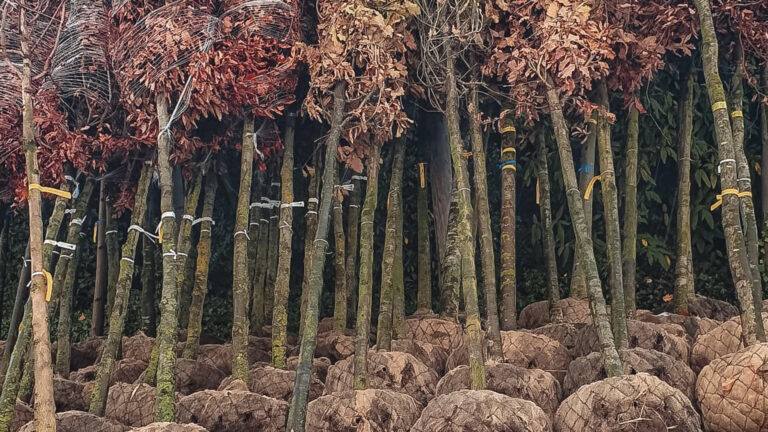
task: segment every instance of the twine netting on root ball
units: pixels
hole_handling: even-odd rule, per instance
[[[59,432],[79,432],[88,431],[92,432],[96,431],[101,432],[121,432],[125,431],[125,427],[117,421],[107,419],[88,413],[80,411],[67,411],[55,414],[56,430]],[[20,432],[33,432],[36,430],[34,421],[27,424],[18,431]]]
[[[732,318],[698,338],[695,342],[692,349],[690,362],[691,366],[694,371],[699,371],[713,360],[728,354],[734,353],[745,347],[744,346],[742,335],[741,317],[737,316]],[[762,314],[764,325],[768,325],[768,311]]]
[[[249,432],[253,431],[272,432],[279,432],[284,431],[288,410],[288,404],[283,401],[246,391],[225,391],[207,390],[184,397],[176,403],[176,421],[183,423],[196,423],[211,432]]]
[[[307,408],[306,431],[311,432],[331,431],[338,432],[351,432],[362,431],[373,432],[404,431],[409,430],[418,417],[422,407],[416,400],[409,395],[390,390],[374,389],[366,389],[333,393],[319,398],[309,403]]]

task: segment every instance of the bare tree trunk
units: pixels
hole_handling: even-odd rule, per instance
[[[202,326],[202,320],[204,300],[207,292],[208,275],[211,252],[211,231],[213,223],[212,216],[218,181],[217,175],[211,169],[206,176],[203,206],[200,224],[200,233],[197,248],[197,259],[194,286],[191,296],[187,333],[187,339],[182,358],[196,358]]]
[[[616,349],[626,348],[628,343],[624,294],[623,288],[620,227],[618,212],[618,198],[611,145],[610,107],[607,86],[603,80],[597,85],[598,99],[598,134],[597,138],[601,173],[601,185],[606,227],[606,237],[607,253],[610,265],[611,316],[611,321]]]
[[[347,210],[346,251],[346,262],[345,266],[346,276],[346,287],[348,294],[347,322],[351,325],[355,322],[357,299],[357,271],[358,249],[360,233],[360,207],[362,195],[362,180],[363,176],[357,175],[352,175],[352,183],[354,188],[350,195],[350,203]]]
[[[403,245],[404,241],[403,232],[403,206],[402,187],[396,195],[400,210],[395,215],[395,225],[397,231],[395,237],[395,254],[392,273],[393,308],[392,323],[392,339],[400,339],[403,332],[403,327],[405,319],[405,305],[403,251]]]
[[[254,118],[250,115],[246,115],[243,126],[240,174],[240,181],[234,229],[233,278],[233,310],[234,314],[232,332],[232,376],[247,383],[250,381],[248,351],[249,320],[248,315],[249,291],[250,282],[247,259],[248,239],[247,231],[250,195],[250,188],[252,181],[253,157],[254,147],[252,143],[254,131]]]
[[[360,231],[360,250],[357,315],[355,329],[354,388],[360,390],[367,389],[369,380],[367,366],[368,339],[370,331],[373,281],[373,256],[374,238],[373,227],[378,200],[379,158],[380,147],[375,146],[367,159],[367,172],[368,178],[365,199],[361,212]]]
[[[334,94],[333,111],[329,136],[326,142],[326,158],[322,181],[321,199],[318,217],[318,224],[314,242],[314,246],[309,288],[307,296],[306,321],[301,341],[300,350],[293,395],[290,406],[288,417],[287,429],[296,432],[304,432],[308,395],[312,374],[312,362],[316,340],[320,297],[323,285],[323,271],[326,250],[328,246],[327,239],[334,188],[333,180],[336,169],[336,154],[342,127],[342,122],[345,110],[345,94],[346,86],[344,82],[340,82],[335,85]]]
[[[698,15],[702,37],[702,61],[706,83],[715,123],[715,133],[718,143],[718,148],[721,185],[722,216],[727,252],[733,280],[740,303],[743,338],[747,347],[760,341],[759,332],[764,337],[764,333],[758,330],[759,315],[756,314],[749,258],[744,236],[740,226],[736,155],[723,84],[718,71],[718,44],[708,0],[694,0]]]
[[[442,306],[441,315],[458,322],[459,302],[461,287],[461,255],[458,245],[458,197],[455,189],[454,189],[450,203],[445,250],[445,254],[441,265],[442,269],[441,276],[441,300]]]
[[[392,172],[390,180],[390,188],[387,201],[387,214],[384,249],[382,256],[381,286],[380,303],[377,326],[377,349],[381,351],[391,351],[394,289],[393,285],[396,250],[398,239],[397,214],[402,211],[398,197],[401,192],[405,149],[405,137],[394,140],[394,155],[392,165]]]
[[[471,102],[468,107],[471,132],[470,137],[473,155],[475,196],[477,208],[477,229],[479,240],[481,267],[486,306],[486,326],[489,340],[488,353],[491,358],[502,359],[502,353],[497,296],[495,257],[493,243],[488,195],[486,160],[481,123],[478,92],[475,87],[471,93]]]
[[[156,244],[150,239],[145,237],[142,241],[142,252],[141,285],[142,285],[140,297],[141,309],[141,329],[148,335],[154,337],[156,333],[157,320],[155,304],[156,281],[155,274],[155,256]],[[144,220],[147,227],[153,226],[151,217],[147,214]],[[149,214],[149,209],[145,211]]]
[[[260,218],[257,252],[257,260],[252,283],[251,314],[251,333],[255,335],[261,335],[264,324],[265,326],[264,301],[264,296],[266,276],[269,232],[269,220],[265,218]],[[260,210],[260,214],[264,215],[266,212]]]
[[[569,139],[568,128],[563,115],[561,102],[557,91],[551,83],[546,82],[547,90],[546,95],[554,127],[555,135],[561,162],[561,167],[569,210],[576,239],[576,246],[581,255],[587,283],[590,304],[593,320],[596,326],[604,367],[608,377],[623,375],[623,367],[614,343],[596,264],[591,237],[588,233],[586,218],[583,203],[577,181]]]
[[[743,101],[743,77],[745,66],[744,53],[741,43],[737,40],[735,48],[736,61],[735,70],[732,78],[731,95],[731,119],[734,149],[737,166],[737,179],[742,225],[744,233],[752,280],[752,288],[756,319],[756,333],[759,341],[765,341],[765,331],[762,320],[762,302],[763,296],[761,278],[759,267],[759,236],[752,197],[751,176],[748,161],[745,154],[744,145],[744,121],[742,109]]]
[[[595,175],[595,153],[597,134],[597,117],[595,112],[587,123],[587,127],[589,130],[586,142],[581,153],[580,167],[577,171],[579,175],[578,179],[581,196],[583,197],[588,187]],[[581,256],[577,248],[575,248],[570,289],[570,296],[576,298],[582,298],[584,299],[588,297],[586,281],[584,270],[581,264]],[[588,233],[591,237],[592,230],[593,208],[593,201],[591,197],[587,199],[583,199],[583,204],[586,217]]]
[[[286,365],[287,331],[287,323],[288,317],[287,312],[291,270],[292,250],[293,200],[294,202],[293,186],[295,118],[292,113],[287,116],[284,144],[283,163],[281,170],[281,198],[279,226],[279,253],[276,280],[274,288],[274,302],[272,322],[272,362],[274,367],[284,369]]]
[[[503,330],[512,330],[516,329],[517,298],[516,293],[516,249],[515,245],[516,211],[515,205],[516,193],[515,175],[516,171],[516,151],[515,147],[516,135],[516,130],[514,126],[511,111],[507,108],[507,115],[500,121],[501,143],[500,167],[501,171],[501,222],[500,259],[501,263],[500,276],[501,294],[502,298],[501,307],[501,318],[500,325]]]
[[[117,224],[114,218],[114,209],[111,203],[107,201],[105,226],[105,240],[107,251],[108,274],[107,293],[107,308],[105,314],[109,318],[114,304],[114,300],[120,265],[120,246],[118,237]]]
[[[623,288],[626,317],[632,320],[635,316],[636,306],[636,258],[637,226],[638,222],[637,205],[638,138],[639,130],[638,121],[639,113],[634,104],[629,108],[629,116],[627,130],[627,137],[625,175],[625,202],[622,250]]]
[[[35,398],[34,415],[35,429],[39,432],[55,432],[56,428],[54,415],[55,409],[53,394],[53,371],[51,365],[51,349],[49,335],[49,327],[46,300],[46,278],[43,272],[45,268],[43,257],[43,232],[41,208],[41,191],[32,186],[40,184],[40,176],[37,159],[37,145],[35,135],[33,90],[29,43],[31,32],[27,26],[26,11],[22,8],[19,13],[21,50],[23,62],[21,83],[22,105],[22,143],[25,154],[27,180],[29,187],[28,198],[30,259],[32,286],[30,290],[32,321],[32,332],[35,381]]]
[[[90,336],[103,336],[104,332],[104,325],[105,303],[107,294],[108,272],[107,252],[104,233],[105,229],[106,209],[105,182],[103,179],[100,183],[99,192],[98,219],[93,228],[96,233],[95,237],[97,246],[96,255],[96,272],[91,325]]]
[[[0,432],[10,432],[14,416],[14,408],[17,398],[21,378],[22,362],[31,360],[28,357],[32,331],[30,327],[32,318],[31,309],[31,301],[27,301],[24,308],[23,317],[19,326],[19,332],[17,342],[14,348],[8,347],[7,351],[11,352],[9,366],[5,375],[1,394],[0,395]]]
[[[346,327],[348,298],[347,300],[348,291],[346,287],[346,271],[345,266],[346,262],[345,244],[346,240],[344,231],[343,214],[342,194],[340,190],[336,189],[333,196],[332,215],[334,239],[334,274],[335,278],[334,299],[333,331],[343,334]],[[335,187],[340,186],[338,172],[336,172],[334,181]]]
[[[160,192],[160,201],[162,231],[160,235],[162,242],[162,260],[163,264],[162,289],[160,305],[160,321],[156,337],[157,359],[155,421],[173,421],[175,408],[174,403],[176,352],[178,313],[178,304],[176,284],[176,218],[173,210],[172,189],[172,170],[170,164],[171,139],[170,132],[158,135],[157,152]],[[159,130],[164,131],[169,123],[167,102],[163,96],[157,96],[156,101]]]
[[[28,239],[22,267],[19,276],[13,308],[9,323],[9,327],[2,359],[2,364],[0,364],[0,375],[6,376],[13,351],[15,350],[17,337],[19,333],[18,329],[24,313],[24,306],[28,298],[27,284],[29,283],[30,276],[30,272],[28,263],[29,259],[29,241]]]
[[[470,180],[465,160],[462,156],[463,150],[463,142],[461,138],[459,110],[459,99],[454,68],[454,56],[449,48],[446,81],[446,115],[453,167],[458,189],[458,242],[461,255],[461,286],[464,297],[464,302],[466,315],[465,332],[469,341],[469,360],[471,389],[476,390],[484,390],[486,385],[484,360],[483,355],[483,338],[480,320],[477,292],[477,284],[475,266],[475,246],[471,222],[473,215]]]
[[[684,78],[678,99],[678,198],[676,230],[678,234],[677,255],[675,270],[675,289],[674,296],[675,312],[687,314],[688,310],[688,301],[694,297],[694,279],[692,257],[691,235],[690,176],[692,135],[693,123],[693,90],[694,74],[687,70]]]
[[[184,289],[188,275],[188,269],[190,260],[188,255],[192,252],[193,246],[191,240],[191,231],[199,201],[200,193],[202,186],[202,173],[196,173],[193,177],[191,186],[187,191],[184,201],[183,215],[179,224],[177,236],[176,282],[177,296],[179,300],[178,314],[179,316],[178,320],[179,324],[185,321],[183,318],[185,308],[181,306],[185,301]],[[179,327],[184,329],[187,325],[179,325]]]
[[[764,257],[764,263],[768,269],[768,241],[764,241],[768,238],[768,104],[761,104],[761,126],[760,130],[762,145],[762,150],[761,167],[767,171],[761,175],[761,184],[763,223]],[[762,73],[761,86],[763,92],[768,92],[768,62],[765,62],[762,67]]]
[[[131,226],[127,233],[125,242],[122,247],[122,257],[120,261],[120,270],[115,295],[115,301],[110,318],[109,331],[100,357],[99,366],[90,400],[89,412],[96,415],[104,415],[109,382],[113,372],[119,347],[121,343],[125,319],[128,307],[131,286],[134,273],[134,262],[138,240],[143,230],[140,226],[141,222],[145,220],[145,214],[147,207],[147,195],[153,171],[149,160],[143,164],[134,199],[134,206],[131,216]],[[141,241],[148,242],[150,238],[146,237]]]
[[[306,227],[304,251],[304,264],[301,297],[299,336],[301,339],[303,332],[307,300],[307,296],[312,265],[311,263],[313,254],[313,243],[316,233],[318,216],[317,212],[319,205],[318,197],[319,193],[318,191],[320,184],[317,171],[321,168],[321,156],[319,152],[315,152],[313,158],[314,172],[310,174],[310,179],[308,187],[308,198],[306,206],[307,210],[305,216]]]
[[[279,205],[275,203],[269,217],[269,237],[267,259],[266,286],[264,293],[264,308],[265,320],[270,323],[272,322],[275,296],[275,287],[277,274],[280,230],[279,229]],[[272,183],[272,197],[275,197],[274,201],[279,202],[279,192],[280,183]]]
[[[547,274],[549,316],[551,323],[560,323],[563,319],[563,314],[559,303],[560,299],[560,290],[557,271],[557,265],[555,249],[555,244],[552,221],[552,211],[551,206],[547,148],[546,141],[543,131],[539,131],[537,134],[538,175],[537,176],[539,184],[539,206],[542,229],[542,234]]]
[[[431,254],[429,221],[428,198],[426,163],[419,163],[419,186],[417,198],[418,250],[418,284],[417,309],[422,312],[432,312]]]

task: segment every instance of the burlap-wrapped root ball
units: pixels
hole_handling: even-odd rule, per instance
[[[55,415],[56,430],[59,432],[123,432],[129,429],[115,420],[106,419],[83,411],[66,411]],[[18,432],[35,432],[36,430],[33,420],[22,427]]]
[[[689,399],[681,392],[656,377],[643,373],[610,378],[583,386],[562,402],[555,415],[554,428],[556,432],[633,432],[637,431],[650,432],[701,432],[701,425],[699,417]]]
[[[444,348],[424,341],[403,339],[392,340],[392,351],[405,352],[411,354],[433,370],[440,376],[445,372],[446,362],[448,357],[448,353]]]
[[[471,390],[460,390],[451,393],[439,396],[432,400],[411,429],[411,432],[497,432],[517,431],[524,432],[547,432],[552,431],[550,419],[537,405],[529,401],[515,398],[488,390],[475,391]]]
[[[100,356],[107,337],[90,337],[82,341],[71,344],[70,361],[70,370],[77,370],[95,364]]]
[[[726,355],[714,360],[701,371],[697,383],[697,398],[703,415],[705,427],[709,430],[724,432],[755,432],[768,430],[768,343],[752,345],[735,353]]]
[[[344,359],[354,354],[354,337],[346,335],[331,332],[318,336],[315,355],[319,357],[327,357],[334,363]]]
[[[131,429],[131,432],[209,432],[201,426],[193,424],[184,424],[165,422],[158,422],[160,423],[155,423],[139,428]]]
[[[121,383],[117,383],[110,387],[108,393],[105,413],[105,417],[116,420],[124,425],[138,427],[145,426],[154,422],[155,414],[154,410],[156,397],[156,388],[142,383],[135,384]],[[179,394],[177,392],[176,397],[178,401]]]
[[[442,347],[449,352],[451,352],[463,344],[463,331],[461,325],[453,321],[436,318],[409,318],[404,321],[403,326],[402,339],[412,339],[425,342]]]
[[[523,331],[505,331],[501,333],[504,361],[525,368],[541,369],[550,373],[561,382],[564,378],[571,356],[567,349],[557,341],[545,336]]]
[[[698,337],[706,333],[721,324],[721,322],[709,318],[694,316],[688,316],[666,312],[659,314],[653,314],[649,311],[644,311],[638,310],[635,319],[641,321],[655,324],[676,335],[681,336],[680,332],[691,345]]]
[[[283,432],[287,421],[288,403],[283,401],[246,391],[228,391],[206,390],[182,398],[176,405],[176,421],[180,423],[195,423],[205,428],[210,432]]]
[[[388,389],[407,394],[413,397],[424,406],[433,397],[438,378],[436,373],[410,354],[399,352],[377,352],[369,351],[367,358],[367,366],[369,382],[369,388],[378,389]],[[354,388],[354,355],[330,367],[326,382],[326,394],[351,390]]]
[[[745,347],[742,341],[742,329],[740,316],[732,318],[698,338],[695,342],[692,349],[690,363],[693,370],[698,372],[713,360],[728,354],[734,353]],[[768,326],[768,312],[762,312],[764,326]]]
[[[88,407],[88,401],[84,393],[84,384],[64,379],[55,376],[53,382],[54,396],[54,400],[57,412],[74,411],[86,411]]]
[[[654,324],[633,320],[627,320],[628,336],[628,344],[629,348],[633,348],[638,347],[648,349],[652,349],[669,355],[677,359],[687,363],[689,358],[689,346],[686,339],[672,334]],[[592,352],[600,352],[600,347],[595,326],[591,325],[583,328],[578,337],[574,352],[575,356],[584,356]]]
[[[532,401],[538,406],[551,418],[554,414],[561,400],[561,387],[559,382],[549,373],[539,369],[528,369],[506,363],[487,362],[485,366],[486,382],[486,389],[512,397]],[[435,395],[438,396],[470,388],[470,375],[469,366],[459,366],[449,372],[438,382]]]
[[[688,311],[690,315],[713,319],[719,321],[725,321],[740,314],[738,308],[731,304],[723,301],[697,295],[693,299],[689,299],[688,304]]]
[[[154,338],[148,336],[140,331],[136,335],[129,337],[122,337],[122,352],[123,358],[129,358],[143,361],[148,363],[150,361],[151,353],[154,343]]]
[[[530,330],[531,333],[542,335],[546,336],[559,342],[570,351],[575,347],[578,335],[580,331],[587,324],[579,323],[574,324],[570,323],[559,323],[557,324],[550,324]]]
[[[527,329],[532,329],[546,325],[550,323],[549,310],[549,306],[548,301],[539,301],[528,305],[521,310],[517,323],[520,328]],[[586,300],[571,298],[560,299],[559,304],[563,313],[563,323],[577,323],[592,324],[592,319],[589,304]]]
[[[640,348],[633,348],[619,351],[622,360],[624,373],[628,375],[643,373],[654,375],[673,387],[679,390],[687,397],[692,400],[696,381],[696,375],[685,363],[661,352]],[[595,352],[586,356],[577,358],[570,363],[563,385],[563,391],[566,396],[570,395],[580,387],[606,378],[602,357],[601,353]]]
[[[292,396],[296,377],[296,371],[279,369],[269,366],[258,366],[250,369],[250,377],[249,390],[253,392],[285,401],[290,402]],[[309,392],[309,401],[313,400],[321,396],[324,391],[324,384],[313,374],[310,385]]]
[[[309,403],[306,416],[306,432],[347,432],[368,431],[373,432],[408,431],[421,413],[422,406],[409,395],[390,390],[374,389],[347,391],[335,393],[321,397]]]

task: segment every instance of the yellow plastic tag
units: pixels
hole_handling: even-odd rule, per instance
[[[510,125],[502,128],[501,131],[502,134],[507,133],[516,132],[516,128],[514,126]]]
[[[738,110],[731,112],[731,114],[730,114],[732,118],[743,118],[743,113],[741,110]]]
[[[38,190],[42,193],[47,193],[55,195],[67,199],[71,199],[71,193],[57,189],[48,187],[41,186],[40,184],[30,184],[28,188],[30,190]]]
[[[588,184],[588,185],[585,191],[584,198],[585,200],[589,200],[596,182],[601,180],[601,176],[599,175],[594,177],[593,177]]]
[[[47,288],[46,293],[46,302],[50,302],[52,294],[53,282],[52,276],[47,270],[43,269],[42,272],[46,280],[46,284]]]
[[[422,189],[426,188],[425,166],[425,163],[419,163],[418,166],[419,166],[420,186]]]
[[[717,200],[710,208],[711,212],[715,210],[721,206],[723,202],[723,197],[729,195],[735,195],[739,197],[747,197],[751,198],[753,194],[749,191],[740,192],[736,189],[725,189],[720,194],[716,195]]]
[[[535,193],[536,203],[538,205],[540,205],[540,182],[538,177],[537,177]]]
[[[725,101],[721,101],[713,104],[711,107],[713,113],[719,110],[723,109],[727,109],[727,104]]]

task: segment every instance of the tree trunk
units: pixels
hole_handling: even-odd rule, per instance
[[[541,130],[536,136],[538,147],[537,155],[538,162],[539,204],[544,252],[546,261],[549,313],[549,318],[552,323],[558,323],[562,322],[563,316],[562,310],[559,303],[560,299],[560,290],[558,278],[554,236],[552,220],[552,212],[550,194],[550,188],[547,155],[548,152],[544,133]]]
[[[638,137],[639,131],[638,120],[639,112],[634,103],[629,109],[629,116],[627,130],[627,137],[625,175],[625,201],[622,252],[623,288],[626,317],[634,320],[636,309],[636,250],[638,217],[637,206]]]
[[[261,335],[264,324],[265,326],[264,301],[265,284],[266,278],[269,230],[269,220],[265,218],[260,219],[259,229],[256,266],[254,272],[254,279],[252,282],[251,315],[251,333],[255,335]],[[262,215],[266,213],[265,211],[259,211]]]
[[[397,195],[400,210],[395,215],[396,220],[395,223],[397,231],[395,238],[395,257],[393,265],[392,284],[393,297],[392,334],[392,339],[400,339],[403,332],[403,327],[405,319],[405,306],[403,252],[403,245],[404,241],[403,232],[403,209],[402,188]]]
[[[390,179],[390,187],[387,199],[387,214],[384,249],[382,255],[381,285],[380,304],[377,325],[377,350],[382,351],[391,351],[394,286],[393,285],[396,250],[398,239],[397,214],[401,212],[401,204],[398,197],[401,192],[405,149],[405,137],[394,140],[394,155],[392,165],[392,173]]]
[[[145,220],[145,214],[147,206],[147,194],[153,173],[151,165],[148,159],[142,168],[134,199],[134,206],[131,216],[131,226],[127,233],[125,242],[122,247],[122,257],[120,261],[120,269],[115,294],[115,301],[110,318],[109,331],[102,350],[97,374],[90,400],[89,412],[96,415],[104,415],[109,384],[119,347],[121,343],[124,324],[129,302],[130,291],[134,273],[134,261],[136,253],[137,244],[142,231],[140,227],[141,222]],[[144,237],[143,242],[148,242],[150,237]]]
[[[32,331],[30,327],[32,318],[31,309],[31,301],[27,301],[24,308],[23,317],[19,326],[19,330],[17,342],[13,350],[8,347],[7,351],[11,352],[9,364],[0,396],[0,432],[10,432],[13,421],[14,413],[14,408],[17,398],[23,366],[21,362],[30,361],[28,357]]]
[[[287,312],[290,283],[292,252],[293,203],[294,199],[293,188],[295,116],[292,112],[287,117],[284,144],[283,162],[281,172],[281,198],[279,226],[279,252],[277,274],[274,289],[274,302],[272,322],[272,362],[274,367],[282,369],[286,368],[287,328],[288,317]]]
[[[743,233],[740,227],[736,156],[724,89],[718,70],[718,44],[708,0],[694,0],[700,24],[702,36],[702,61],[706,83],[715,123],[715,133],[718,143],[718,148],[721,185],[722,219],[730,268],[740,305],[743,338],[746,346],[753,345],[759,341],[757,322],[760,316],[756,315],[749,258]]]
[[[489,340],[488,349],[489,357],[497,359],[502,359],[502,352],[497,298],[495,258],[488,195],[486,160],[482,131],[480,110],[477,89],[473,88],[471,95],[471,103],[469,107],[469,116],[471,131],[471,141],[473,156],[475,196],[477,208],[477,229],[479,240],[481,268],[486,307],[486,326]]]
[[[735,157],[737,165],[737,179],[742,225],[744,233],[752,280],[752,288],[756,319],[756,332],[758,340],[765,342],[765,331],[762,320],[762,301],[763,297],[761,277],[759,267],[759,237],[756,220],[754,205],[752,198],[751,176],[748,161],[745,154],[744,145],[744,121],[742,109],[743,101],[743,77],[745,66],[744,53],[741,43],[737,40],[734,50],[736,54],[736,69],[732,77],[731,96],[731,119]]]
[[[302,284],[300,312],[299,339],[304,334],[303,330],[304,326],[310,275],[311,274],[313,250],[313,243],[317,229],[318,217],[317,211],[319,206],[318,196],[320,183],[318,179],[318,170],[322,168],[320,151],[316,151],[313,156],[313,162],[314,170],[310,175],[310,179],[308,187],[308,198],[306,206],[307,210],[305,216],[306,227],[304,251],[304,264]]]
[[[142,287],[140,296],[141,310],[141,328],[144,333],[153,337],[156,335],[157,318],[156,314],[155,297],[156,288],[155,267],[156,243],[148,237],[142,238],[142,256],[141,283]],[[150,210],[144,210],[147,214],[144,220],[147,227],[153,226],[153,218],[149,217]],[[125,256],[125,251],[122,255]]]
[[[206,174],[205,191],[200,226],[200,233],[197,248],[197,259],[194,286],[191,296],[187,333],[187,339],[183,354],[183,358],[196,358],[202,326],[202,320],[204,300],[207,292],[208,275],[211,252],[211,231],[213,222],[212,217],[218,179],[217,175],[211,170]]]
[[[597,137],[601,176],[601,186],[605,217],[607,254],[610,266],[610,281],[612,326],[615,345],[617,349],[627,348],[627,329],[622,274],[622,267],[620,227],[618,212],[618,199],[611,144],[611,138],[610,107],[607,86],[603,80],[597,85],[598,101],[598,133]]]
[[[688,314],[688,300],[694,297],[694,279],[692,257],[691,234],[691,218],[690,191],[691,187],[690,176],[692,135],[693,125],[693,92],[694,74],[687,70],[683,81],[678,99],[678,194],[676,230],[678,234],[677,251],[677,256],[675,268],[675,286],[674,299],[676,313]]]
[[[176,354],[178,302],[176,288],[176,221],[173,209],[172,170],[170,165],[171,137],[169,132],[158,135],[157,149],[160,192],[161,223],[162,257],[163,266],[162,281],[162,290],[160,304],[160,321],[157,332],[156,345],[158,354],[156,381],[155,421],[174,421],[174,373],[176,361]],[[162,132],[169,124],[167,101],[163,96],[157,96],[156,101],[159,128]]]
[[[445,250],[445,253],[442,264],[441,279],[441,298],[442,308],[441,315],[458,322],[459,302],[461,287],[461,255],[458,246],[458,197],[455,189],[454,189],[450,203]]]
[[[15,350],[17,337],[19,333],[18,329],[24,313],[24,306],[28,298],[28,291],[27,287],[30,277],[30,272],[28,263],[29,259],[29,240],[28,240],[23,262],[19,276],[12,314],[9,323],[9,327],[2,359],[2,364],[0,364],[0,375],[6,376],[13,351]]]
[[[418,163],[419,169],[419,185],[417,199],[417,218],[418,240],[418,283],[417,308],[420,312],[429,313],[432,311],[431,253],[430,240],[428,197],[426,163]]]
[[[114,300],[120,265],[120,247],[117,228],[117,223],[114,219],[114,209],[111,203],[107,200],[105,228],[105,240],[107,251],[108,273],[107,296],[107,302],[106,317],[111,316],[111,312],[114,304]]]
[[[354,188],[350,195],[350,203],[347,210],[346,251],[346,262],[345,266],[346,276],[346,287],[348,294],[347,322],[351,325],[355,322],[357,293],[357,270],[358,250],[360,231],[360,207],[362,195],[362,179],[365,177],[358,175],[352,175],[352,183]]]
[[[515,175],[516,171],[516,151],[515,146],[516,134],[511,111],[506,108],[507,114],[500,122],[501,142],[500,169],[501,173],[501,203],[500,276],[500,283],[502,300],[501,305],[501,318],[500,325],[503,330],[516,330],[516,250],[515,243],[516,211],[515,207],[516,193]]]
[[[761,185],[763,221],[764,257],[764,263],[768,269],[768,241],[764,241],[768,238],[768,103],[761,104],[761,125],[760,132],[762,144],[762,150],[761,167],[766,172],[761,174]],[[761,87],[763,92],[768,92],[768,62],[764,62],[762,69]]]
[[[262,210],[262,204],[260,200],[262,184],[263,183],[259,178],[259,172],[255,172],[251,188],[251,203],[249,207],[249,219],[248,232],[249,236],[248,247],[248,265],[249,263],[248,273],[251,277],[252,285],[255,278],[256,266],[258,259],[258,250],[260,227],[260,222]],[[253,333],[253,322],[251,322],[251,330]]]
[[[94,225],[95,237],[97,246],[96,255],[96,269],[94,295],[92,309],[92,317],[90,333],[91,336],[104,336],[104,323],[105,303],[107,294],[108,274],[107,251],[105,241],[104,231],[106,214],[106,184],[103,179],[100,183],[99,192],[98,219]]]
[[[342,122],[345,110],[345,83],[340,82],[335,85],[333,100],[333,109],[330,132],[326,145],[326,158],[322,181],[321,200],[319,209],[317,230],[313,244],[313,258],[307,297],[307,305],[304,319],[306,320],[300,346],[299,360],[296,371],[295,385],[288,416],[287,429],[296,432],[304,432],[309,389],[312,376],[312,361],[316,342],[320,297],[323,286],[323,270],[328,243],[327,239],[334,188],[333,180],[336,169],[336,154],[342,127]]]
[[[84,236],[81,225],[74,221],[83,220],[87,212],[90,199],[95,182],[89,179],[75,203],[74,212],[68,228],[65,243],[71,247],[61,249],[61,254],[56,266],[53,278],[53,291],[59,299],[59,313],[57,331],[56,374],[68,379],[70,369],[70,344],[72,288],[77,267],[84,243],[80,238]]]
[[[22,143],[25,154],[27,180],[29,187],[28,196],[30,260],[32,285],[30,291],[33,350],[34,354],[35,390],[34,423],[37,432],[55,432],[56,428],[54,415],[55,409],[53,394],[53,371],[51,365],[51,349],[49,335],[49,327],[46,300],[46,278],[43,272],[46,264],[43,258],[43,230],[41,208],[41,191],[31,186],[40,184],[40,176],[37,159],[37,149],[34,119],[35,119],[32,83],[32,70],[29,45],[31,31],[27,28],[26,11],[22,8],[19,13],[21,50],[23,60],[21,85],[22,103]]]
[[[190,261],[189,256],[193,248],[191,240],[191,231],[199,201],[200,193],[202,186],[202,173],[196,173],[193,177],[191,186],[188,190],[184,199],[183,214],[179,225],[177,238],[176,280],[177,298],[179,299],[178,318],[180,324],[184,321],[183,316],[183,311],[187,308],[181,306],[185,301],[184,289],[188,275],[187,269]],[[180,325],[179,328],[185,328],[187,325]]]
[[[623,367],[614,343],[596,264],[591,236],[589,235],[581,193],[578,186],[569,139],[568,128],[563,115],[561,102],[557,91],[551,83],[547,82],[546,96],[552,118],[561,163],[561,167],[569,210],[576,239],[576,246],[582,257],[582,262],[587,283],[590,305],[593,321],[596,325],[598,338],[601,350],[604,368],[608,377],[623,375]]]
[[[595,174],[595,151],[597,135],[597,118],[596,113],[587,121],[588,135],[581,154],[580,166],[578,170],[579,177],[578,180],[581,196],[584,197],[587,189]],[[588,295],[585,275],[583,267],[581,263],[581,256],[577,247],[575,248],[570,289],[570,296],[574,298],[579,298],[586,299]],[[587,227],[587,234],[591,236],[592,232],[593,208],[593,201],[590,195],[590,199],[583,199],[583,204],[586,217]]]
[[[348,295],[348,291],[346,287],[346,271],[345,267],[346,253],[345,237],[343,219],[343,212],[342,193],[339,188],[334,191],[334,199],[332,209],[332,214],[334,238],[334,275],[335,279],[334,298],[333,327],[334,332],[342,334],[346,328]],[[334,180],[335,186],[340,186],[337,172]]]
[[[244,120],[242,140],[240,175],[240,181],[234,229],[233,278],[233,309],[234,313],[232,331],[232,376],[249,384],[250,379],[249,372],[248,347],[249,323],[248,311],[250,279],[248,273],[247,251],[248,247],[248,219],[254,148],[253,144],[254,118],[248,114]]]
[[[270,213],[269,220],[269,236],[267,258],[266,282],[264,293],[264,310],[265,320],[271,323],[273,318],[273,313],[275,294],[274,290],[276,282],[278,262],[280,229],[279,231],[279,204],[273,204],[273,209]],[[272,183],[273,192],[271,197],[279,198],[279,191],[280,183]],[[279,203],[279,199],[273,200]]]

